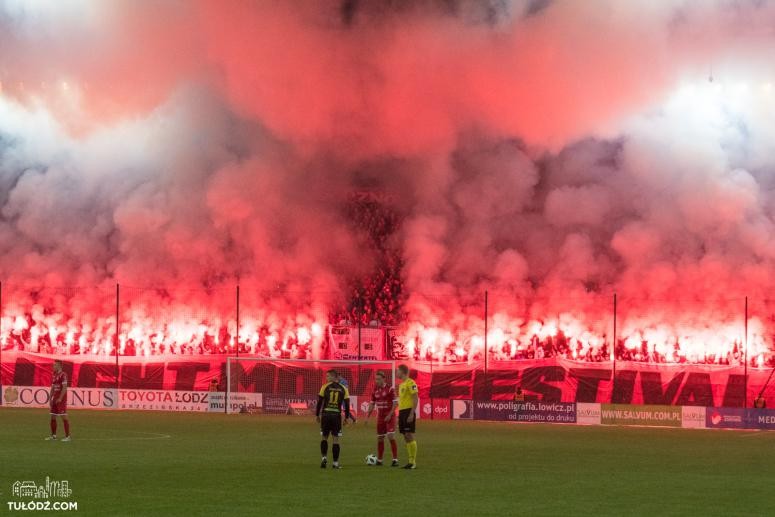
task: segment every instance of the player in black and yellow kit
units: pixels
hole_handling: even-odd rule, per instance
[[[340,451],[339,438],[342,434],[342,408],[345,413],[345,419],[349,418],[353,423],[357,420],[350,414],[349,395],[348,389],[337,382],[338,376],[336,370],[330,370],[326,373],[328,382],[320,389],[316,411],[316,421],[321,424],[321,436],[320,449],[322,457],[321,468],[327,468],[328,436],[332,434],[333,442],[332,450],[333,454],[333,469],[339,469],[339,459]]]

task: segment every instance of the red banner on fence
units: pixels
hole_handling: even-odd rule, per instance
[[[690,365],[653,365],[629,362],[617,362],[614,382],[612,363],[589,363],[552,359],[546,360],[491,363],[486,374],[481,364],[433,365],[419,362],[411,363],[412,375],[419,384],[421,400],[448,399],[501,400],[511,398],[517,385],[522,387],[527,400],[551,402],[595,402],[635,404],[742,407],[747,396],[749,406],[767,382],[770,370],[749,368],[747,381],[742,367]],[[212,379],[225,386],[226,360],[223,355],[194,356],[119,357],[120,388],[188,391],[207,390]],[[241,366],[249,383],[239,390],[260,393],[279,393],[279,386],[293,386],[296,392],[290,395],[315,395],[323,381],[323,370],[317,365],[320,375],[311,375],[296,361],[291,369],[284,362],[269,360]],[[2,356],[1,380],[3,385],[30,386],[47,386],[51,380],[52,356],[5,351]],[[116,365],[114,358],[87,356],[61,356],[72,386],[88,388],[115,388]],[[345,372],[353,395],[367,395],[373,384],[373,371],[352,366],[352,372]],[[775,387],[769,386],[764,393],[765,399],[775,399]]]

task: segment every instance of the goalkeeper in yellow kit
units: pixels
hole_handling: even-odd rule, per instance
[[[418,394],[418,386],[409,376],[409,368],[402,364],[397,368],[397,377],[402,381],[399,386],[399,432],[404,435],[408,457],[408,463],[402,468],[407,469],[416,469],[417,443],[414,436],[416,428],[416,416],[419,399]]]

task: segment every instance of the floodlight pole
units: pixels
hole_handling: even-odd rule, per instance
[[[433,372],[434,354],[431,354],[430,365],[430,376],[429,397],[431,401],[431,420],[435,419],[434,418],[433,401]]]
[[[745,364],[744,369],[744,408],[747,408],[747,404],[748,370],[748,298],[746,295],[745,300],[745,317],[744,321],[745,325],[744,344],[744,360]]]
[[[358,350],[358,361],[362,360],[361,359],[362,333],[363,302],[363,293],[359,290],[357,302],[357,319],[358,317],[357,326]]]
[[[1,396],[2,392],[2,350],[3,346],[2,341],[2,316],[3,312],[2,299],[2,281],[0,281],[0,406],[2,406],[2,401],[3,397]]]
[[[488,292],[489,291],[485,290],[484,305],[484,383],[485,389],[487,388],[488,372],[488,308]],[[490,398],[491,398],[491,394],[488,394]]]
[[[614,293],[613,298],[613,338],[612,347],[613,369],[612,383],[611,402],[612,404],[614,401],[615,380],[616,376],[616,363],[617,359],[616,357],[617,335],[617,295],[618,294]]]
[[[236,340],[235,344],[236,348],[236,357],[239,358],[239,350],[240,342],[239,343],[240,336],[240,288],[239,283],[236,287]]]
[[[224,413],[228,415],[228,405],[229,397],[231,390],[230,386],[231,384],[231,358],[227,356],[226,361],[226,384],[224,392]]]
[[[116,320],[114,341],[115,357],[115,382],[117,391],[120,387],[120,380],[119,357],[119,332],[120,326],[119,319],[120,307],[119,309],[120,301],[120,286],[118,282],[116,285],[116,313],[115,311]]]
[[[363,308],[363,291],[359,288],[357,304],[357,314],[358,320],[357,324],[358,350],[357,380],[355,379],[351,388],[356,389],[356,381],[358,385],[357,387],[360,388],[362,351],[362,330]]]

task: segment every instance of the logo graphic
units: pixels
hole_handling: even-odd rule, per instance
[[[705,407],[684,406],[682,409],[682,427],[687,428],[705,428],[706,424],[707,412]]]
[[[72,491],[67,480],[57,481],[51,480],[47,475],[45,483],[39,485],[33,481],[15,481],[11,486],[13,496],[20,498],[46,499],[55,498],[62,498],[66,499],[71,497]]]
[[[601,404],[597,403],[577,403],[576,408],[576,422],[583,425],[601,425]]]
[[[452,413],[453,419],[473,419],[473,405],[472,401],[466,400],[452,400]]]
[[[361,403],[361,411],[365,413],[366,412],[368,411],[369,403],[370,402],[365,402]]]
[[[713,425],[717,425],[721,423],[722,421],[722,416],[716,411],[715,410],[711,417],[711,421]]]
[[[423,405],[423,413],[427,415],[430,415],[432,412],[432,407],[430,403],[427,403]]]
[[[17,389],[13,387],[7,387],[4,393],[4,398],[7,403],[12,404],[18,400],[19,394]]]

